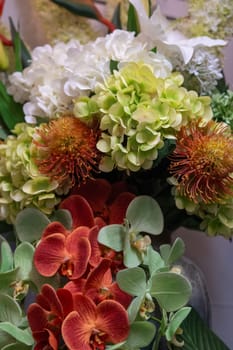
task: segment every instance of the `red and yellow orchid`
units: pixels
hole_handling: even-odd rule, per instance
[[[48,277],[52,276],[58,272],[62,275],[66,276],[70,279],[76,279],[82,276],[86,271],[91,253],[91,246],[88,238],[89,230],[88,226],[80,226],[70,232],[65,229],[62,225],[56,222],[52,222],[46,229],[40,242],[35,251],[34,258],[35,267],[41,275]]]
[[[74,296],[74,311],[67,316],[63,322],[62,327],[62,335],[65,343],[70,350],[105,350],[106,344],[111,343],[115,344],[124,341],[128,337],[129,331],[129,322],[127,312],[121,304],[113,300],[105,300],[96,305],[90,298],[79,293]]]
[[[46,284],[41,288],[41,293],[37,295],[36,302],[30,305],[27,313],[29,324],[31,328],[33,336],[36,342],[34,349],[37,350],[49,349],[56,350],[58,349],[61,332],[61,326],[64,319],[73,309],[73,303],[72,294],[68,290],[64,289],[58,289],[56,292],[50,285]]]
[[[71,281],[64,287],[70,290],[73,294],[79,292],[87,296],[93,300],[97,304],[104,300],[108,300],[109,299],[117,301],[127,309],[132,299],[130,295],[124,292],[118,287],[117,283],[113,281],[113,278],[111,268],[111,261],[108,259],[103,259],[98,266],[93,269],[88,275],[87,279],[81,279],[75,281]]]

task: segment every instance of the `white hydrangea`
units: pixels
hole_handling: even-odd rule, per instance
[[[26,116],[26,121],[31,122],[35,122],[37,117],[46,117],[53,118],[58,113],[72,109],[74,98],[83,95],[89,95],[94,90],[97,83],[101,83],[111,74],[110,69],[110,60],[119,61],[121,65],[127,62],[134,61],[144,61],[152,66],[157,77],[167,77],[170,73],[172,69],[171,63],[163,56],[152,52],[145,42],[134,36],[134,33],[121,30],[115,30],[114,32],[87,44],[81,45],[78,40],[73,40],[66,44],[62,43],[58,43],[54,46],[46,45],[35,49],[32,53],[32,63],[22,73],[18,72],[11,75],[9,79],[10,83],[8,88],[8,92],[13,95],[16,100],[24,104],[24,112]]]

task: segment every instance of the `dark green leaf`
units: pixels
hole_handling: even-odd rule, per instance
[[[181,325],[183,332],[182,336],[177,336],[178,341],[184,341],[184,345],[181,350],[230,350],[207,326],[194,309],[193,308],[188,316]],[[177,350],[181,349],[176,347],[175,349]]]
[[[19,31],[17,31],[14,24],[12,20],[12,18],[10,18],[10,27],[13,44],[14,50],[15,66],[15,70],[17,71],[21,71],[30,64],[31,58],[31,56],[28,50],[20,36]]]
[[[80,3],[75,3],[71,1],[63,0],[51,0],[51,1],[60,6],[64,8],[77,15],[98,20],[98,18],[95,10],[93,7]]]
[[[110,71],[112,74],[114,70],[118,70],[118,64],[119,62],[118,61],[110,60]]]
[[[20,343],[13,343],[9,344],[8,342],[8,345],[7,345],[0,349],[3,350],[30,350],[33,348],[30,346],[28,346],[24,344]]]
[[[128,13],[127,30],[133,32],[137,33],[135,34],[137,35],[140,31],[138,19],[136,10],[132,4],[129,5]]]
[[[121,7],[121,3],[119,2],[114,11],[113,16],[111,21],[114,26],[115,24],[116,29],[122,29],[121,16],[120,17]]]
[[[22,107],[22,105],[14,101],[13,96],[9,95],[4,84],[0,80],[0,102],[1,100],[0,107],[0,116],[2,121],[4,125],[8,130],[9,131],[13,129],[16,124],[24,121],[24,115]]]
[[[171,341],[177,330],[180,326],[181,324],[191,311],[191,307],[183,307],[175,313],[169,321],[169,323],[165,333],[167,341]]]

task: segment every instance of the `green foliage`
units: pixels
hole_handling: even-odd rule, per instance
[[[129,5],[128,13],[127,30],[130,31],[135,32],[137,35],[140,31],[140,30],[138,18],[136,10],[132,4]]]
[[[46,215],[43,214],[43,213],[36,209],[32,208],[27,208],[23,210],[17,215],[15,226],[15,229],[18,237],[21,242],[25,241],[29,242],[33,242],[39,240],[41,237],[42,233],[45,228],[50,222]]]
[[[142,236],[141,233],[147,233],[157,235],[161,233],[163,229],[163,217],[161,209],[155,200],[148,196],[139,196],[132,200],[127,209],[126,214],[125,223],[122,225],[115,225],[115,224],[103,227],[100,231],[98,237],[98,242],[116,251],[123,251],[125,266],[130,267],[138,266],[142,261],[150,243],[148,236]]]
[[[184,341],[184,345],[181,350],[230,350],[207,326],[194,309],[192,309],[188,316],[181,325],[183,332],[182,336],[177,336],[178,341]],[[175,347],[175,350],[179,350],[181,348]]]
[[[114,11],[113,16],[111,22],[115,25],[116,29],[122,29],[121,16],[120,17],[121,7],[121,3],[119,2]]]
[[[233,131],[233,91],[229,90],[222,92],[218,92],[212,95],[212,101],[211,103],[215,120],[219,121],[223,121],[229,125]]]
[[[30,64],[31,56],[29,51],[20,36],[20,34],[15,27],[15,26],[11,18],[10,19],[10,27],[13,44],[14,52],[15,67],[15,71],[21,71]]]
[[[5,139],[6,137],[9,133],[11,129],[13,129],[16,124],[22,122],[24,119],[24,114],[22,109],[22,105],[14,101],[13,97],[7,93],[7,90],[5,86],[1,80],[0,82],[0,111],[1,137]]]
[[[51,1],[60,6],[66,9],[75,14],[89,18],[98,20],[98,18],[96,12],[93,7],[90,6],[83,3],[75,3],[71,1],[63,0],[51,0]]]

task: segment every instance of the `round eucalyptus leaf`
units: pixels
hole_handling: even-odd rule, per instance
[[[98,238],[98,242],[118,252],[123,250],[124,236],[125,232],[124,231],[124,227],[121,225],[117,224],[113,224],[111,225],[105,226],[99,231]]]
[[[64,227],[68,230],[70,230],[72,227],[72,217],[70,211],[63,209],[59,209],[54,212],[50,218],[51,221],[57,221],[63,224]]]
[[[24,344],[30,346],[34,344],[34,339],[33,339],[31,334],[28,329],[23,330],[19,328],[13,324],[9,322],[1,322],[0,324],[0,328],[3,332],[4,331],[10,335],[19,342]]]
[[[18,325],[20,324],[22,316],[22,311],[19,305],[16,300],[13,299],[13,298],[6,294],[0,293],[0,321],[3,322],[9,322],[17,326]],[[5,329],[0,328],[3,330]]]
[[[15,342],[14,338],[9,335],[9,334],[5,332],[0,329],[0,349],[2,349],[9,344],[11,344]]]
[[[132,200],[127,209],[126,213],[126,217],[129,222],[131,226],[131,231],[136,232],[144,232],[156,235],[160,234],[162,232],[164,224],[163,215],[161,210],[157,202],[153,198],[149,196],[143,195],[144,196],[139,196]]]
[[[147,286],[146,275],[143,269],[139,267],[136,267],[132,268],[121,270],[117,273],[116,280],[120,288],[121,289],[129,294],[133,296],[138,296],[145,292],[146,292]]]
[[[18,278],[21,280],[28,280],[30,277],[30,275],[33,265],[34,248],[30,243],[26,242],[22,242],[21,244],[17,246],[14,253],[14,257],[15,267],[19,267],[19,271]]]
[[[141,321],[135,321],[130,327],[130,333],[127,340],[126,344],[129,345],[129,348],[132,349],[144,347],[150,344],[154,337],[156,332],[156,328],[154,324],[148,321],[149,322]]]
[[[172,246],[169,253],[168,260],[168,264],[172,264],[182,257],[184,255],[185,247],[184,241],[181,238],[177,237]]]
[[[21,242],[26,241],[31,242],[36,241],[40,239],[45,228],[50,222],[50,221],[45,214],[34,208],[26,208],[17,215],[15,225],[15,229],[18,237]]]
[[[125,244],[123,253],[124,259],[124,265],[129,268],[132,268],[137,266],[141,264],[143,260],[143,255],[133,247],[132,247],[130,242],[128,238],[126,241],[125,239]]]
[[[165,335],[167,340],[170,341],[171,341],[177,330],[180,326],[181,324],[191,311],[191,307],[184,307],[180,309],[174,314],[169,322]]]
[[[12,250],[10,246],[7,241],[3,239],[0,243],[1,244],[0,249],[0,272],[5,272],[13,269],[13,255]]]
[[[168,272],[158,272],[151,277],[151,287],[150,292],[152,296],[156,298],[158,302],[163,309],[168,312],[175,311],[182,307],[186,305],[190,299],[192,290],[190,282],[183,276],[176,273]]]
[[[140,308],[145,296],[145,293],[142,293],[142,294],[134,298],[129,306],[127,310],[130,323],[133,323],[135,320],[140,309]]]

